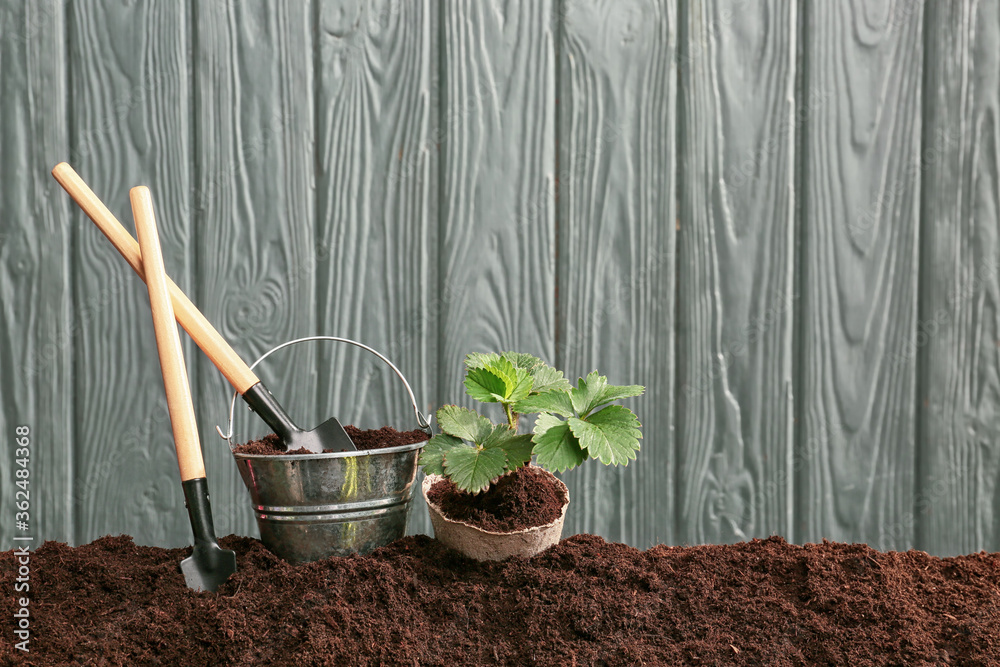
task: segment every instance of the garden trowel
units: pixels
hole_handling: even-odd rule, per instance
[[[312,453],[322,453],[325,449],[339,452],[357,449],[339,421],[333,417],[308,432],[296,426],[283,408],[249,367],[168,276],[166,283],[177,320],[195,342],[230,382],[254,412],[258,414],[279,437],[286,450],[297,450],[303,448]],[[60,163],[51,171],[54,177],[129,263],[140,278],[144,277],[139,246],[129,233],[68,163]]]
[[[173,310],[171,303],[149,190],[143,186],[131,189],[130,195],[148,290],[159,357],[184,493],[195,540],[192,555],[180,563],[187,585],[192,589],[214,591],[236,571],[235,551],[221,549],[217,541],[213,524],[206,477],[189,384]]]

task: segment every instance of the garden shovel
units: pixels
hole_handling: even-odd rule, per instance
[[[213,524],[207,482],[188,379],[173,309],[168,291],[165,270],[149,190],[145,187],[137,187],[129,191],[147,284],[159,357],[166,393],[167,401],[186,503],[195,539],[192,555],[180,563],[187,585],[192,589],[214,591],[236,571],[235,551],[221,549],[217,541]]]
[[[339,452],[357,450],[353,442],[337,419],[333,417],[311,431],[303,430],[294,424],[286,412],[249,367],[168,276],[166,283],[177,320],[195,342],[230,382],[254,412],[258,414],[279,437],[286,450],[297,450],[303,448],[312,453],[322,453],[325,449]],[[144,277],[139,246],[129,233],[68,163],[60,163],[51,171],[54,177],[129,263],[140,278]]]

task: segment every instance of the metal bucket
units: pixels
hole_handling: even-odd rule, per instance
[[[366,553],[405,536],[422,442],[388,449],[301,455],[254,455],[233,453],[241,476],[250,494],[262,542],[269,550],[290,563],[299,564],[336,556]],[[347,339],[325,336],[317,336],[291,341],[270,350],[254,363],[252,368],[278,349],[305,341],[330,340],[352,344],[373,353],[389,365],[406,387],[420,428],[430,430],[427,418],[419,412],[411,388],[400,372],[388,359],[369,347]],[[229,435],[221,434],[233,448],[232,427],[236,393],[230,407]]]

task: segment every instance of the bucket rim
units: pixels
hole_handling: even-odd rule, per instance
[[[406,453],[423,448],[427,441],[426,440],[416,443],[386,448],[349,451],[345,452],[334,452],[314,454],[249,454],[232,451],[234,458],[238,460],[280,460],[295,461],[321,459],[334,459],[389,454]]]

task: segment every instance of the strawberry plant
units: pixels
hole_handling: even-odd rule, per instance
[[[476,494],[486,489],[499,478],[524,466],[534,457],[536,464],[552,472],[569,470],[589,459],[596,459],[605,464],[624,465],[635,458],[641,436],[640,423],[633,411],[615,403],[622,399],[641,395],[645,388],[638,385],[614,386],[595,371],[572,386],[563,373],[530,354],[507,352],[487,354],[474,353],[467,356],[464,385],[469,396],[481,403],[498,403],[505,419],[497,424],[475,410],[447,404],[437,411],[438,426],[442,433],[434,436],[424,447],[420,460],[425,473],[446,476],[460,489]],[[533,434],[519,434],[518,429],[520,415],[537,414]]]

